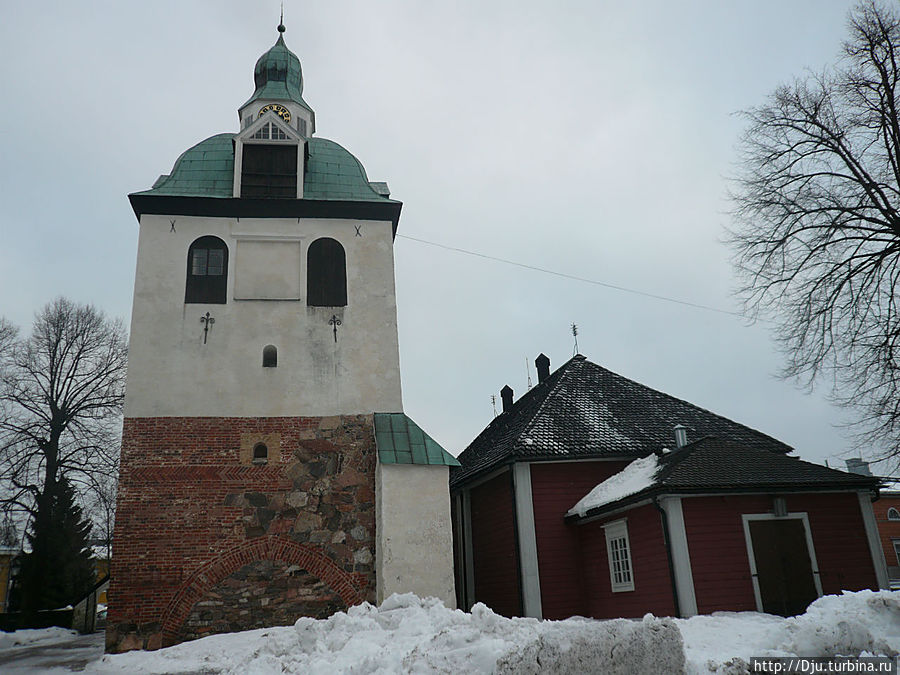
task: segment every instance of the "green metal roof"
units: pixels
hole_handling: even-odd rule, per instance
[[[254,78],[256,89],[251,97],[242,107],[258,99],[289,100],[298,104],[311,111],[311,109],[302,97],[303,82],[301,65],[298,57],[287,48],[281,33],[275,45],[259,58],[254,68]]]
[[[384,464],[405,464],[459,466],[459,462],[421,429],[415,422],[402,413],[375,413],[374,417],[375,427],[376,445],[380,462]]]
[[[151,190],[144,191],[143,194],[186,196],[231,197],[233,192],[234,161],[233,134],[226,133],[212,136],[184,152],[176,161],[170,174],[159,177]]]
[[[177,159],[171,173],[160,177],[150,190],[135,193],[145,195],[232,198],[233,194],[234,152],[234,133],[214,135],[190,148]],[[369,183],[364,167],[351,153],[335,142],[321,138],[308,138],[307,143],[309,155],[304,176],[304,199],[311,200],[386,202],[394,201],[376,192]]]

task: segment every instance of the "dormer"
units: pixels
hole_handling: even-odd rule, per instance
[[[302,98],[303,82],[301,65],[298,57],[287,48],[283,36],[286,29],[282,23],[278,27],[279,36],[276,44],[259,58],[254,69],[255,92],[238,110],[241,131],[246,129],[268,112],[275,112],[287,124],[305,138],[312,136],[315,130],[315,113]]]
[[[306,139],[294,128],[288,124],[276,110],[269,109],[234,137],[234,169],[233,196],[241,198],[286,199],[302,199],[303,188],[306,147]]]

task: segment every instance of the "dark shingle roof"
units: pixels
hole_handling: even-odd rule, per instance
[[[796,457],[769,452],[717,437],[708,437],[691,443],[676,451],[665,454],[660,460],[660,470],[657,476],[657,484],[673,490],[680,490],[765,486],[769,488],[834,485],[863,488],[877,486],[879,479],[829,468],[802,460]]]
[[[716,414],[623,377],[591,362],[578,354],[516,401],[511,409],[495,418],[458,457],[462,467],[451,469],[451,485],[456,486],[505,462],[602,457],[641,457],[674,444],[674,427],[679,424],[686,426],[692,437],[717,435],[760,450],[783,454],[790,451],[791,447],[769,436]]]
[[[587,511],[582,517],[591,517],[646,498],[652,495],[665,494],[740,492],[762,489],[768,492],[798,492],[816,490],[856,490],[875,489],[879,484],[879,478],[845,472],[804,461],[796,458],[716,437],[707,437],[665,454],[658,461],[659,466],[654,482],[643,490]]]

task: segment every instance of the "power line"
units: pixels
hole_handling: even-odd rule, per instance
[[[397,237],[452,251],[543,273],[623,292],[718,313],[742,318],[746,318],[742,313],[718,308],[707,305],[647,292],[610,283],[578,276],[511,260],[418,238],[398,233]]]

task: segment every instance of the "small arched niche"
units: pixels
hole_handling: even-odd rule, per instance
[[[268,460],[268,448],[265,443],[259,442],[254,445],[253,449],[252,464],[265,464]]]
[[[273,345],[267,345],[263,348],[262,365],[265,368],[272,368],[277,367],[277,348]]]

